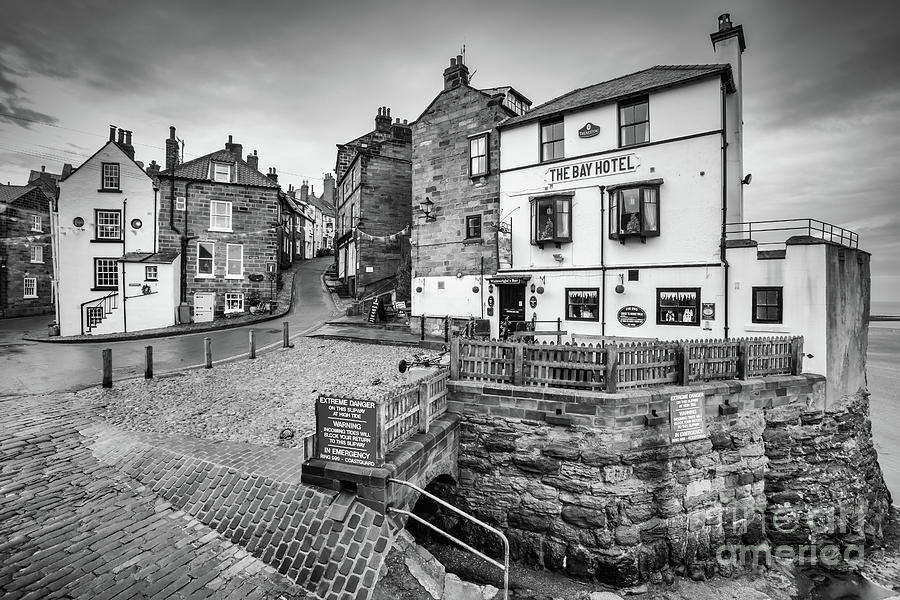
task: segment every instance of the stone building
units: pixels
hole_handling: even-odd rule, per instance
[[[18,186],[14,185],[0,185],[0,317],[13,317],[53,312],[53,255],[50,231],[50,210],[52,201],[39,185]]]
[[[182,253],[179,297],[182,307],[192,307],[194,321],[208,321],[218,316],[243,313],[257,297],[265,301],[274,296],[282,229],[277,173],[272,168],[266,176],[258,170],[258,157],[255,152],[242,159],[243,147],[229,138],[224,148],[184,163],[178,163],[178,142],[173,128],[166,142],[166,169],[160,172],[159,229],[161,249]],[[180,320],[187,321],[190,311],[180,308]]]
[[[429,216],[416,209],[411,236],[412,278],[412,315],[430,314],[460,317],[484,317],[484,278],[495,273],[498,268],[498,222],[500,202],[500,144],[496,126],[505,119],[526,113],[532,102],[510,87],[477,89],[469,85],[469,71],[461,56],[456,56],[444,71],[444,88],[411,125],[413,150],[412,201],[414,207],[425,206]]]
[[[409,125],[399,119],[392,123],[389,108],[381,107],[376,117],[374,130],[345,144],[339,144],[336,162],[337,186],[336,226],[337,230],[335,242],[338,276],[347,285],[352,296],[363,300],[370,294],[394,294],[397,284],[397,274],[401,261],[401,239],[409,226],[411,217],[411,131]]]

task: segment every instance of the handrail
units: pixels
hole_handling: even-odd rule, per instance
[[[421,518],[411,512],[389,506],[386,510],[408,516],[450,539],[464,548],[503,570],[504,577],[503,600],[508,600],[509,576],[509,543],[507,537],[499,530],[481,521],[431,493],[410,482],[389,477],[388,482],[406,486],[425,496],[464,518],[499,536],[504,544],[504,563],[501,567],[499,562],[489,557],[453,536]]]
[[[85,335],[85,309],[103,306],[105,314],[109,313],[118,306],[109,306],[112,302],[112,300],[118,296],[118,291],[114,291],[104,296],[83,302],[80,305],[81,329],[81,334]],[[88,323],[87,332],[91,331],[93,327]],[[92,306],[85,306],[90,304]]]
[[[775,219],[755,221],[726,223],[726,238],[746,235],[746,239],[753,239],[753,233],[792,232],[801,232],[805,231],[807,235],[842,245],[851,248],[858,248],[858,233],[826,222],[811,218],[798,218],[796,219]],[[785,240],[777,241],[756,241],[760,245],[783,244]],[[767,227],[774,224],[795,224],[791,226],[777,227]]]

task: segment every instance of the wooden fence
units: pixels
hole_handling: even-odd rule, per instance
[[[725,340],[719,339],[624,343],[620,341],[594,344],[533,344],[499,341],[481,341],[459,338],[452,339],[450,378],[533,386],[570,388],[612,392],[627,389],[715,380],[738,379],[779,374],[798,374],[802,371],[803,337],[779,337],[775,338],[745,338]]]

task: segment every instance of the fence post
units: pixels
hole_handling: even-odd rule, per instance
[[[737,371],[738,379],[747,379],[749,374],[749,339],[741,339],[738,352]]]
[[[606,346],[607,361],[606,362],[606,391],[609,393],[614,393],[617,391],[618,365],[618,347],[616,343],[612,342]]]
[[[421,321],[421,325],[420,340],[423,341],[425,340],[425,336],[426,318],[424,314],[420,317]]]
[[[524,377],[524,344],[517,343],[513,345],[513,357],[514,361],[513,368],[513,385],[522,385]]]
[[[562,326],[561,317],[557,317],[557,330],[558,332],[562,331]],[[557,345],[561,345],[561,335],[559,332],[557,335]]]
[[[212,364],[211,337],[204,337],[204,348],[205,364],[205,368],[209,369],[212,368]]]
[[[449,330],[450,332],[449,323],[450,318],[448,314],[444,320],[444,341],[445,343],[449,342]]]
[[[284,320],[283,325],[283,348],[292,348],[293,344],[290,342],[289,327],[289,322]]]
[[[678,374],[678,384],[683,386],[688,384],[690,381],[690,346],[686,343],[680,343],[676,350],[676,355]]]
[[[102,388],[112,388],[112,349],[102,349]]]
[[[376,459],[376,467],[380,467],[384,460],[386,453],[386,433],[384,429],[387,420],[385,413],[387,404],[383,397],[377,400],[376,419],[376,426],[375,431],[377,438],[375,445],[377,454]]]
[[[419,432],[424,433],[428,433],[430,422],[430,398],[428,393],[429,385],[427,382],[420,382],[418,386],[419,418]],[[455,340],[459,338],[454,338]]]
[[[145,346],[145,379],[153,379],[153,350],[152,346]]]
[[[459,379],[460,363],[460,337],[454,337],[451,342],[450,363],[450,377],[455,380]]]
[[[255,331],[250,329],[249,334],[249,352],[248,359],[256,359],[256,348]]]
[[[792,375],[798,375],[802,374],[804,353],[803,352],[803,337],[795,337],[791,340],[792,358],[791,371]]]

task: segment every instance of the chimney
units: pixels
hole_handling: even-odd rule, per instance
[[[259,166],[259,158],[255,149],[252,155],[248,154],[246,161],[250,167],[254,170],[258,171]]]
[[[150,178],[156,179],[160,170],[160,165],[154,160],[146,167],[145,171]]]
[[[391,134],[393,139],[404,141],[411,141],[412,137],[411,133],[411,129],[404,119],[402,122],[398,117],[391,127]]]
[[[331,173],[326,173],[323,180],[324,184],[323,188],[323,199],[330,203],[334,203],[334,179]]]
[[[267,177],[276,184],[278,182],[278,178],[276,170],[274,167],[270,167],[268,171]]]
[[[309,189],[308,182],[304,179],[300,189],[300,197],[301,201],[305,203],[308,202],[308,197]]]
[[[228,141],[225,145],[225,149],[235,155],[239,160],[243,155],[243,151],[242,144],[233,143],[233,135],[228,135]]]
[[[44,165],[42,165],[41,170],[42,173],[46,172],[46,166]]]
[[[61,178],[65,179],[67,177],[72,173],[73,169],[72,165],[69,163],[65,163],[62,169]]]
[[[386,107],[379,107],[378,114],[375,119],[375,130],[379,132],[388,133],[391,131],[391,126],[390,109]]]
[[[123,150],[133,161],[135,156],[135,149],[132,143],[132,134],[133,132],[129,130],[125,130],[125,143],[123,147]]]
[[[120,145],[124,145],[124,136],[125,132],[123,128],[118,128],[117,143]]]
[[[111,124],[109,127],[110,128],[109,133],[109,140],[107,141],[113,142],[115,141],[115,137],[117,128],[116,126]]]
[[[469,81],[469,70],[463,63],[462,55],[457,55],[457,57],[450,59],[450,66],[444,70],[444,89],[445,91],[461,85],[468,85]]]
[[[178,162],[178,158],[179,154],[178,149],[178,142],[176,138],[176,130],[174,126],[170,126],[170,133],[169,138],[165,141],[166,151],[165,168],[168,170],[174,169]]]

